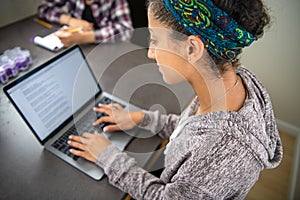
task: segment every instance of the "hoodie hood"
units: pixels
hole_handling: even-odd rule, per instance
[[[280,163],[283,156],[283,150],[281,140],[279,135],[270,97],[266,89],[253,73],[243,67],[237,68],[237,74],[239,74],[242,79],[247,91],[247,97],[243,106],[238,112],[230,112],[226,111],[214,112],[202,115],[197,115],[191,116],[185,128],[190,129],[190,131],[199,133],[218,132],[218,134],[231,135],[240,141],[242,145],[246,146],[252,154],[265,168],[276,168]],[[198,107],[198,101],[194,101],[194,105],[190,107]],[[200,123],[200,129],[199,127],[199,120],[207,123]],[[195,127],[198,127],[196,131]]]
[[[266,168],[272,168],[277,167],[280,163],[282,159],[283,155],[283,150],[281,141],[278,130],[270,97],[266,89],[253,73],[242,67],[237,70],[237,72],[242,78],[248,91],[248,96],[247,100],[249,105],[247,106],[253,106],[254,114],[256,115],[249,117],[248,121],[248,125],[250,129],[249,134],[256,138],[254,141],[260,143],[257,145],[251,146],[253,151],[260,159]],[[252,148],[258,146],[258,149],[254,149]],[[256,116],[256,120],[252,118]]]

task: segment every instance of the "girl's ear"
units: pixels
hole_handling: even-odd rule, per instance
[[[203,55],[204,49],[204,45],[200,38],[197,37],[193,35],[190,35],[187,40],[188,43],[187,50],[188,61],[192,63],[194,63],[201,59],[201,58]]]

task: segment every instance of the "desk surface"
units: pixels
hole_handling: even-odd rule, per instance
[[[0,156],[2,160],[0,166],[0,199],[123,199],[125,194],[118,189],[109,184],[106,176],[100,181],[95,181],[45,150],[41,146],[3,93],[3,85],[0,85],[1,92],[0,97]],[[148,60],[146,50],[130,43],[118,43],[109,45],[80,45],[84,52],[103,90],[107,91],[144,109],[158,109],[164,112],[172,112],[179,113],[183,105],[187,105],[186,96],[193,96],[190,87],[184,83],[174,86],[168,86],[164,84],[158,71],[152,61]],[[19,46],[30,51],[33,61],[30,70],[57,54],[32,44],[32,37],[39,35],[43,36],[56,30],[54,28],[50,30],[34,22],[32,17],[0,29],[0,53],[7,49]],[[136,138],[127,146],[126,151],[132,152],[139,165],[145,168],[149,168],[147,164],[153,152],[162,141],[156,136],[142,138]]]

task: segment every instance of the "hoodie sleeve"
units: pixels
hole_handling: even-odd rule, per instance
[[[106,147],[97,159],[97,165],[104,169],[105,173],[108,177],[110,183],[125,192],[129,194],[136,199],[162,199],[167,200],[172,199],[231,199],[235,198],[240,199],[244,198],[247,193],[257,180],[262,166],[256,160],[249,152],[246,147],[240,145],[239,141],[227,136],[226,138],[223,138],[211,146],[210,150],[205,155],[201,154],[203,148],[197,147],[180,158],[181,162],[176,165],[176,169],[165,169],[161,178],[157,178],[137,165],[134,159],[128,156],[125,152],[121,152],[118,148],[113,145]],[[163,176],[171,177],[164,181]]]
[[[164,139],[168,139],[178,124],[180,117],[179,115],[171,114],[167,115],[161,114],[157,111],[144,111],[144,118],[142,122],[139,126],[140,127],[150,131],[153,133],[157,134],[162,138]]]
[[[101,153],[97,160],[97,165],[103,168],[105,172],[108,177],[110,183],[125,192],[129,194],[136,199],[143,199],[147,200],[158,199],[156,200],[163,199],[167,200],[180,199],[200,199],[197,197],[202,196],[207,197],[208,195],[198,187],[197,187],[195,182],[187,182],[188,178],[183,180],[179,179],[174,182],[164,183],[161,179],[156,177],[143,169],[137,166],[135,160],[119,150],[118,148],[113,145],[110,145]],[[197,189],[191,192],[190,188]]]

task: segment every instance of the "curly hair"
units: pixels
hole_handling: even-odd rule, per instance
[[[261,0],[212,0],[213,3],[221,9],[225,11],[231,17],[240,25],[257,38],[257,39],[263,37],[265,27],[270,23],[270,18],[264,5]],[[181,34],[172,34],[173,38],[180,40],[185,40],[191,33],[187,32],[185,28],[178,23],[173,17],[164,7],[162,0],[148,0],[148,10],[152,13],[154,18],[161,23],[169,27],[176,32]],[[213,53],[207,52],[213,61],[219,69],[222,74],[225,70],[224,65],[227,61],[219,58],[212,54]],[[233,67],[237,67],[241,64],[238,59],[237,61],[233,62]],[[182,37],[183,34],[187,37]]]

